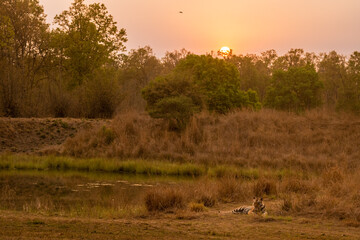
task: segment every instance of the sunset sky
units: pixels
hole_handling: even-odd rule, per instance
[[[87,0],[86,3],[100,2],[105,4],[119,26],[126,29],[128,38],[126,45],[128,50],[148,45],[152,47],[157,57],[162,57],[166,51],[178,50],[183,48],[198,54],[204,54],[212,50],[216,51],[223,46],[228,46],[233,49],[235,54],[258,53],[274,48],[280,55],[292,48],[302,48],[306,51],[319,53],[334,50],[340,53],[348,55],[356,50],[360,52],[360,0],[354,0],[203,0]],[[48,22],[52,23],[54,16],[69,8],[72,0],[40,0],[48,17]]]

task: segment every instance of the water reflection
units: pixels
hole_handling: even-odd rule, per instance
[[[70,215],[93,216],[112,215],[117,216],[126,214],[130,211],[140,211],[143,207],[143,199],[148,189],[159,186],[177,184],[194,180],[190,178],[162,177],[156,176],[154,177],[148,176],[95,173],[63,172],[37,171],[0,171],[0,208],[13,210],[38,212],[59,215]]]

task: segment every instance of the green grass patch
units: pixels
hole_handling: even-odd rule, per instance
[[[44,156],[9,155],[2,155],[0,158],[0,169],[13,170],[41,170],[39,171],[52,170],[66,171],[70,170],[74,171],[97,172],[122,173],[132,174],[155,175],[184,176],[190,176],[195,177],[204,175],[207,173],[205,166],[188,163],[183,164],[160,161],[155,161],[139,159],[135,160],[105,159],[96,158],[88,159],[80,159],[68,157]]]
[[[232,177],[247,180],[255,180],[260,178],[260,176],[271,176],[281,178],[290,174],[285,170],[278,171],[278,170],[250,168],[242,168],[232,165],[217,165],[213,166],[197,163],[185,163],[171,162],[164,160],[128,159],[89,158],[89,159],[60,156],[41,156],[19,155],[0,155],[0,170],[21,170],[50,171],[61,171],[92,172],[115,173],[146,175],[151,176],[174,176],[195,177],[206,176],[214,178]]]
[[[220,165],[218,166],[210,167],[208,170],[208,175],[212,177],[221,178],[226,176],[230,176],[247,180],[259,179],[259,169],[257,169],[252,168],[246,169],[241,168],[231,165]]]

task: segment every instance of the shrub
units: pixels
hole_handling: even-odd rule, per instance
[[[281,210],[288,212],[288,211],[292,210],[293,206],[291,197],[292,196],[288,195],[286,196],[282,199],[283,201],[281,205]]]
[[[186,124],[191,116],[202,109],[202,101],[197,90],[188,79],[172,75],[164,77],[159,77],[150,82],[142,91],[142,95],[147,103],[146,109],[151,117],[156,118],[162,118],[167,120],[176,128],[182,129]]]
[[[264,195],[274,195],[277,193],[276,182],[273,180],[269,179],[261,178],[254,184],[253,189],[254,195],[260,197]]]
[[[232,202],[246,199],[248,197],[249,193],[248,189],[246,188],[242,182],[237,179],[229,177],[230,178],[224,178],[219,180],[218,187],[217,191],[219,200],[223,202]]]
[[[189,204],[189,207],[191,211],[196,212],[203,212],[207,209],[206,208],[203,203],[193,203],[193,202]]]
[[[207,194],[203,194],[198,200],[198,204],[199,203],[205,206],[206,207],[213,207],[215,205],[216,201],[216,199],[212,196]]]
[[[191,98],[184,96],[177,96],[175,97],[170,97],[164,98],[159,101],[155,104],[153,109],[149,110],[150,116],[157,118],[163,118],[169,120],[170,129],[184,129],[193,113],[198,112],[200,108],[194,104]]]
[[[110,128],[108,128],[105,126],[103,126],[100,133],[101,135],[104,139],[105,144],[108,145],[110,144],[115,140],[116,136],[115,132]]]
[[[180,209],[184,208],[185,204],[184,197],[182,193],[171,188],[159,188],[161,189],[150,190],[146,195],[144,200],[145,202],[146,209],[151,212],[158,211],[165,211],[171,209]]]
[[[301,193],[305,194],[307,193],[311,193],[315,190],[313,186],[308,182],[306,182],[303,180],[296,179],[292,178],[288,179],[285,179],[282,183],[282,191],[286,192]]]

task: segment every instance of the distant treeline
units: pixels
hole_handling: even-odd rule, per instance
[[[37,0],[0,0],[0,116],[21,117],[72,117],[105,118],[112,117],[115,113],[132,110],[141,111],[147,110],[152,117],[173,118],[180,123],[196,112],[205,110],[222,114],[237,108],[247,108],[258,109],[262,107],[297,112],[317,107],[322,107],[328,109],[360,113],[360,52],[355,51],[351,56],[344,56],[334,52],[317,54],[305,52],[301,49],[292,49],[284,55],[280,56],[272,49],[259,55],[232,55],[224,58],[211,55],[201,56],[194,55],[184,49],[179,51],[167,52],[163,58],[156,58],[150,46],[131,50],[126,55],[124,45],[127,40],[125,29],[118,29],[116,23],[103,4],[84,4],[84,0],[74,0],[69,9],[56,16],[51,27],[46,23],[44,10]]]

